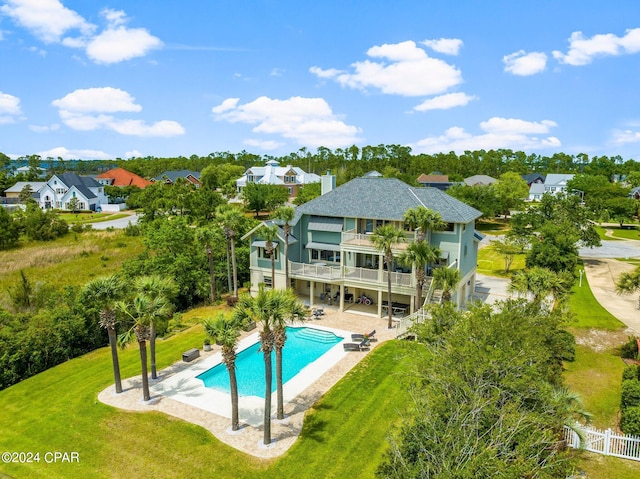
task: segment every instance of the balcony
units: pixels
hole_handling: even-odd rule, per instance
[[[322,263],[310,264],[290,262],[289,269],[291,277],[301,279],[319,281],[343,281],[355,282],[378,287],[383,287],[387,285],[389,272],[376,269],[353,267],[328,266]],[[415,287],[412,273],[405,273],[391,272],[391,279],[392,287],[404,287],[411,288]]]

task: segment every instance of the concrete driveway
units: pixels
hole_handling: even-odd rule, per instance
[[[109,228],[122,229],[128,226],[129,223],[133,224],[137,224],[139,217],[139,215],[133,212],[129,212],[125,211],[124,213],[128,213],[127,217],[120,218],[115,220],[91,223],[92,228],[98,230],[103,230]]]

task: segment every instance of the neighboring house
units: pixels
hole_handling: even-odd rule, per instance
[[[490,176],[486,175],[474,175],[464,179],[464,183],[468,186],[487,186],[497,182],[498,180]]]
[[[444,191],[454,184],[453,182],[450,182],[447,175],[443,175],[438,172],[427,175],[422,173],[416,180],[421,186],[426,187],[432,187],[437,188]]]
[[[542,184],[545,182],[545,176],[541,174],[537,173],[532,173],[528,174],[522,175],[522,178],[526,181],[528,186],[530,186],[535,183]]]
[[[188,183],[192,184],[196,188],[200,188],[200,172],[198,172],[187,170],[177,170],[173,171],[166,171],[151,180],[154,182],[159,182],[163,181],[167,184],[173,184],[180,178],[185,179]]]
[[[277,185],[287,189],[289,196],[293,197],[297,196],[299,188],[307,184],[320,182],[320,177],[313,173],[307,173],[300,168],[289,165],[281,167],[278,161],[269,159],[263,167],[255,166],[248,169],[242,177],[236,180],[237,192],[241,193],[243,188],[249,183]]]
[[[529,192],[528,201],[540,201],[545,193],[545,188],[544,184],[540,183],[532,183],[529,188]]]
[[[128,171],[122,168],[114,168],[103,173],[95,177],[96,181],[105,186],[114,186],[119,187],[132,186],[136,186],[142,189],[152,184],[152,182],[134,173]]]
[[[260,234],[261,224],[249,232],[242,239],[250,238],[251,291],[255,294],[260,283],[280,289],[290,285],[299,295],[308,297],[311,303],[317,303],[318,299],[339,298],[340,311],[345,308],[345,300],[365,294],[372,298],[379,317],[383,314],[382,306],[387,298],[387,279],[389,274],[384,265],[382,253],[372,245],[371,235],[377,227],[388,223],[406,230],[406,242],[395,247],[396,258],[415,238],[416,232],[408,230],[404,223],[404,214],[408,210],[422,205],[439,213],[447,224],[446,230],[431,232],[430,243],[441,249],[441,259],[436,266],[456,268],[460,271],[462,279],[455,291],[454,297],[458,304],[464,304],[474,293],[478,243],[482,237],[475,229],[475,221],[482,213],[435,188],[414,188],[395,178],[363,177],[354,179],[336,189],[334,176],[326,175],[322,177],[322,195],[296,208],[292,227],[288,258],[284,259],[284,234],[280,232],[276,247],[275,278],[271,278],[271,261],[265,250],[266,244]],[[414,276],[410,267],[395,264],[392,269],[392,302],[406,305],[406,314],[416,309]],[[284,262],[288,259],[291,284],[285,285]],[[428,283],[424,288],[425,296],[430,288]]]
[[[36,197],[39,193],[41,189],[48,184],[45,182],[18,182],[12,186],[5,191],[5,196],[8,198],[19,198],[22,191],[26,186],[29,186],[32,192],[32,197]]]
[[[523,175],[523,179],[526,181],[533,180],[529,187],[529,195],[526,201],[540,201],[540,200],[544,194],[549,194],[556,195],[560,193],[570,193],[567,189],[567,182],[573,178],[574,174],[548,174],[544,180],[544,182],[540,182],[538,178],[533,177],[527,178],[528,175]]]
[[[376,170],[372,170],[363,175],[363,177],[367,178],[376,177],[383,177],[383,175],[377,171]]]
[[[70,209],[70,202],[73,198],[77,198],[77,209],[95,211],[99,209],[101,204],[105,204],[108,202],[104,190],[104,186],[97,182],[94,178],[86,176],[80,176],[75,173],[62,173],[64,174],[54,175],[48,180],[45,186],[40,189],[37,200],[42,209],[58,208],[59,209]]]
[[[31,172],[31,167],[27,166],[21,166],[23,167],[19,167],[14,170],[14,176],[16,176],[20,174],[27,174]],[[38,171],[38,177],[41,178],[46,178],[46,176],[47,170],[43,168],[37,167],[36,166],[36,171]]]
[[[555,194],[562,193],[567,193],[567,182],[573,178],[575,174],[548,174],[545,179],[544,184],[545,189],[545,193]]]
[[[629,197],[636,200],[640,199],[640,185],[639,187],[635,187],[631,189],[629,193]]]

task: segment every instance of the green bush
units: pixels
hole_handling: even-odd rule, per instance
[[[624,433],[629,435],[640,436],[640,406],[634,406],[626,409],[622,411],[620,423],[621,428]]]
[[[638,338],[635,336],[630,336],[625,344],[621,346],[620,354],[622,358],[637,359],[638,355],[638,346],[637,342]]]
[[[622,379],[623,381],[628,380],[640,380],[640,367],[635,365],[628,365],[623,371]]]
[[[624,380],[622,383],[621,404],[621,408],[623,411],[629,407],[640,406],[640,381],[636,380]]]

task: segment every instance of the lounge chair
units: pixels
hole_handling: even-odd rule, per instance
[[[347,351],[360,351],[360,344],[358,343],[343,343],[344,350]]]
[[[352,341],[364,341],[362,340],[367,339],[370,341],[376,341],[378,340],[374,337],[376,332],[376,330],[375,329],[370,332],[371,333],[365,334],[355,333],[351,335]]]

